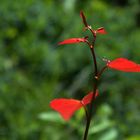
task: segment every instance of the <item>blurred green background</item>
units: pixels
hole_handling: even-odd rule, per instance
[[[80,140],[83,135],[84,127],[85,123],[83,110],[78,111],[69,122],[63,121],[59,114],[50,109],[49,103],[52,99],[62,97],[74,98],[81,99],[86,93],[92,89],[92,68],[93,66],[90,52],[87,46],[83,44],[69,45],[58,47],[57,43],[65,39],[73,37],[83,37],[89,33],[83,31],[83,26],[79,14],[80,10],[83,10],[88,20],[94,29],[103,26],[109,34],[97,36],[96,49],[97,59],[100,67],[104,65],[102,58],[106,58],[111,60],[120,57],[125,57],[134,61],[140,64],[140,4],[139,0],[63,0],[1,0],[0,5],[0,140]],[[89,135],[89,140],[140,140],[140,73],[125,73],[111,70],[107,70],[102,77],[99,86],[100,95],[96,101],[94,111],[94,123],[91,124]]]

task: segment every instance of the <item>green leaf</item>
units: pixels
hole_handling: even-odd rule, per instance
[[[39,114],[38,117],[40,120],[51,122],[61,123],[65,123],[64,122],[63,120],[57,112],[43,112]]]

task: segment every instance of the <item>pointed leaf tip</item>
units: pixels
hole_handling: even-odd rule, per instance
[[[99,34],[107,34],[107,33],[104,28],[105,27],[100,27],[102,28],[99,28],[95,31]]]

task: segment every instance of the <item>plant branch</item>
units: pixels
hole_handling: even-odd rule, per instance
[[[107,69],[107,66],[104,66],[98,74],[97,78],[99,79],[104,71]]]

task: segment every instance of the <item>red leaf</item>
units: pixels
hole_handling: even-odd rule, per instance
[[[52,100],[50,104],[51,108],[55,110],[60,113],[62,117],[66,120],[69,120],[74,113],[76,111],[82,107],[84,106],[82,105],[86,105],[90,103],[92,98],[93,93],[91,91],[89,94],[84,97],[80,102],[80,100],[70,99],[60,98],[62,99],[56,99]],[[96,97],[98,95],[97,91],[96,93]]]
[[[86,42],[86,39],[84,38],[69,38],[71,39],[67,39],[57,44],[60,44],[58,45],[68,44],[72,44],[82,42]]]
[[[93,92],[91,92],[85,96],[82,100],[82,103],[85,105],[89,104],[91,102],[93,94]],[[98,91],[96,91],[96,93],[95,97],[99,96],[98,95]]]
[[[107,33],[103,27],[99,28],[96,30],[97,33],[102,34],[107,34]]]
[[[107,63],[107,66],[110,68],[115,69],[120,71],[129,72],[140,72],[140,64],[136,64],[135,62],[128,60],[124,58],[119,58],[117,59],[116,59],[112,61]]]
[[[82,106],[82,105],[79,100],[69,99],[54,99],[50,104],[51,108],[52,108],[60,113],[62,117],[66,120],[69,120],[75,111],[81,108]]]

